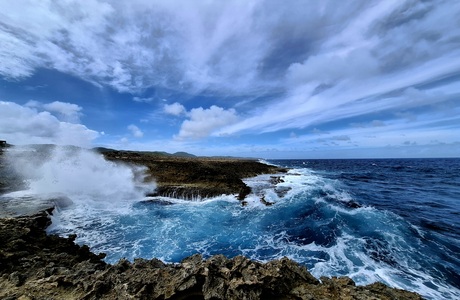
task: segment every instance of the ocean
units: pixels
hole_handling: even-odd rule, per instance
[[[262,175],[244,180],[255,192],[247,197],[247,205],[243,206],[232,195],[191,201],[162,197],[145,197],[147,186],[134,181],[133,171],[128,167],[105,161],[101,156],[85,151],[70,156],[65,151],[57,152],[44,163],[35,163],[23,158],[21,170],[29,176],[27,189],[3,195],[1,199],[61,196],[73,203],[57,208],[47,232],[64,236],[74,233],[78,235],[77,242],[89,245],[93,252],[106,252],[106,262],[113,263],[122,258],[158,258],[166,262],[179,262],[186,257],[200,252],[205,258],[218,253],[231,257],[242,255],[260,261],[288,257],[307,267],[314,276],[349,276],[359,285],[380,281],[390,286],[417,292],[428,299],[460,299],[460,159],[392,159],[332,160],[271,160],[266,162],[291,169],[285,175]],[[21,158],[15,157],[15,164],[21,163]],[[261,197],[268,205],[262,204]]]

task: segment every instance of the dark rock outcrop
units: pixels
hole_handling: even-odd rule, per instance
[[[46,211],[35,215],[0,219],[0,299],[7,299],[422,299],[417,294],[388,287],[380,283],[357,287],[350,278],[321,278],[321,282],[312,276],[305,268],[286,258],[265,263],[256,262],[240,256],[231,259],[218,255],[205,260],[199,255],[188,257],[179,264],[166,264],[156,259],[149,260],[137,259],[132,263],[123,259],[114,265],[108,265],[102,259],[104,255],[97,255],[90,252],[88,247],[74,244],[75,235],[65,238],[46,235],[44,230],[51,223]]]
[[[116,151],[106,151],[102,154],[109,160],[134,164],[142,165],[147,167],[147,176],[146,181],[155,181],[157,185],[156,191],[148,196],[166,196],[185,199],[190,199],[212,197],[219,196],[223,194],[229,195],[236,194],[239,200],[243,200],[252,190],[242,181],[243,178],[252,177],[261,174],[265,174],[286,173],[286,169],[261,163],[253,159],[222,158],[202,157],[177,157],[158,155],[146,152]]]

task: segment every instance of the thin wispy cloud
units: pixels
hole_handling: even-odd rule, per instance
[[[139,97],[135,96],[134,98],[133,96],[133,101],[143,103],[141,102],[145,103],[149,103],[155,100],[154,99],[153,97]]]

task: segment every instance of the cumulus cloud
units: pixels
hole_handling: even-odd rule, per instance
[[[82,109],[83,108],[75,104],[62,102],[58,101],[54,101],[54,102],[46,104],[43,105],[44,109],[48,111],[57,113],[61,118],[62,120],[73,123],[79,123],[81,115],[83,114],[81,113]]]
[[[138,138],[142,138],[144,134],[136,125],[132,124],[127,127],[131,132],[134,137]]]
[[[176,102],[172,104],[165,104],[164,107],[164,112],[171,115],[178,116],[184,114],[186,111],[185,107],[179,103]]]
[[[193,139],[202,138],[208,136],[217,129],[235,122],[238,118],[234,109],[230,109],[226,110],[223,108],[213,105],[208,109],[204,109],[201,107],[192,109],[188,114],[189,119],[184,121],[181,126],[179,134],[175,137],[178,139],[182,139],[193,138]]]
[[[51,143],[61,145],[66,145],[89,146],[92,141],[100,135],[97,132],[89,129],[84,125],[61,121],[57,118],[47,111],[39,111],[33,108],[19,105],[11,102],[0,101],[0,136],[4,139],[13,144]]]
[[[59,120],[72,123],[79,123],[82,115],[82,108],[78,105],[71,103],[56,101],[49,103],[42,103],[38,101],[34,100],[30,100],[24,105],[27,107],[36,109],[41,110],[45,110],[49,112],[54,114]]]

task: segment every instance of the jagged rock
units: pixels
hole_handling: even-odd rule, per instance
[[[276,185],[280,183],[283,183],[284,181],[284,179],[280,176],[270,176],[270,182],[272,185]]]
[[[132,263],[124,259],[113,265],[109,265],[102,261],[103,255],[97,255],[90,252],[88,247],[74,245],[75,235],[68,238],[46,235],[44,230],[50,223],[47,211],[36,215],[0,219],[0,299],[422,299],[418,294],[391,288],[378,282],[367,286],[357,286],[349,277],[329,278],[322,277],[320,281],[315,278],[303,267],[287,258],[263,263],[250,260],[240,255],[230,259],[222,255],[216,255],[205,260],[199,255],[194,255],[185,259],[179,264],[166,264],[156,259],[137,259]]]
[[[274,203],[266,201],[265,199],[265,195],[262,195],[260,198],[260,202],[265,205],[268,206],[270,206],[274,204]]]

